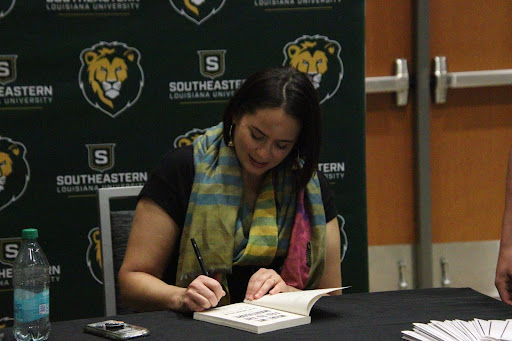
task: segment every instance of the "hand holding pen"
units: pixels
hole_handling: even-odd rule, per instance
[[[202,271],[204,275],[196,277],[185,289],[182,294],[180,299],[183,310],[196,312],[199,311],[203,311],[217,306],[222,298],[227,293],[219,282],[210,276],[207,270],[197,244],[193,238],[191,240],[192,245]]]
[[[197,244],[194,238],[191,238],[191,242],[195,253],[202,271],[204,275],[208,277],[213,278],[209,273],[205,266],[204,261],[202,257]],[[219,282],[223,290],[227,293],[227,291],[223,284]]]

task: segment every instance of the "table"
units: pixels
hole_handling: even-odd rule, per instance
[[[151,336],[137,339],[141,341],[160,340],[254,340],[315,340],[319,341],[334,340],[401,340],[401,330],[412,330],[412,322],[427,322],[431,320],[450,320],[455,319],[470,320],[474,318],[489,319],[501,319],[512,318],[512,306],[477,292],[469,288],[437,288],[354,294],[348,294],[332,297],[322,297],[311,310],[312,324],[295,327],[258,335],[200,321],[193,320],[191,314],[182,314],[169,311],[150,312],[116,316],[112,318],[151,329]],[[100,321],[106,318],[93,318],[58,322],[52,323],[52,332],[49,340],[82,340],[99,341],[105,339],[95,336],[82,333],[85,324]],[[11,330],[6,330],[7,340],[13,340]]]

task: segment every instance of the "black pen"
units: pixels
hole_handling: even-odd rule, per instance
[[[194,238],[191,238],[191,242],[193,247],[200,266],[204,275],[210,277],[208,272],[205,266],[203,259],[201,255],[198,247],[196,242]]]
[[[196,242],[194,238],[191,238],[191,242],[193,247],[200,266],[204,275],[209,277],[212,278],[214,278],[213,277],[209,275],[209,273],[206,268],[202,257],[200,253],[199,249]],[[227,293],[226,289],[222,283],[218,282],[220,283],[223,290]]]

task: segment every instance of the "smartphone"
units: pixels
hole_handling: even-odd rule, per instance
[[[112,320],[103,321],[89,324],[87,324],[84,329],[84,332],[104,337],[115,340],[128,340],[134,338],[150,335],[150,331],[146,328],[134,325],[128,324],[122,321]]]

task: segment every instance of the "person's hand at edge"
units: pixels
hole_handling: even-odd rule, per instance
[[[496,271],[495,284],[502,301],[508,304],[512,304],[512,247],[501,247],[499,253]]]

